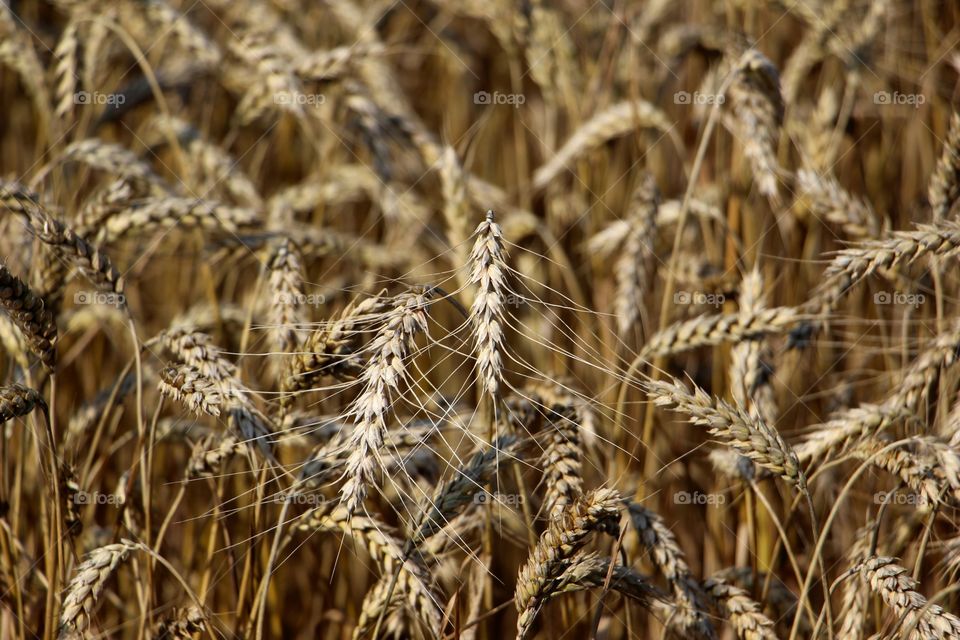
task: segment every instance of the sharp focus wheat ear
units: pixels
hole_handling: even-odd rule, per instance
[[[25,283],[8,271],[4,265],[0,265],[0,305],[23,335],[29,347],[48,369],[53,370],[56,360],[57,328],[53,316],[45,307],[44,301],[33,293]]]
[[[624,337],[636,322],[643,304],[643,295],[649,285],[651,260],[656,236],[656,223],[659,199],[659,195],[654,178],[651,174],[645,172],[631,199],[628,223],[629,227],[620,256],[614,267],[617,289],[615,304],[620,335]]]
[[[39,392],[19,384],[0,387],[0,424],[15,418],[25,416],[32,412],[35,406],[45,410],[46,405]]]
[[[517,638],[521,640],[527,637],[538,614],[544,603],[556,590],[561,576],[574,563],[576,555],[585,545],[591,533],[599,531],[612,532],[619,528],[620,513],[619,507],[620,499],[617,493],[611,490],[601,489],[586,495],[557,518],[552,519],[519,574],[514,599],[519,613]]]
[[[164,367],[160,375],[159,390],[163,395],[171,397],[181,402],[198,415],[206,414],[219,417],[222,400],[216,381],[206,377],[198,368],[186,365]]]
[[[121,543],[109,545],[93,550],[77,568],[75,575],[67,587],[60,618],[61,634],[71,632],[83,634],[90,627],[90,618],[108,579],[120,563],[126,559],[130,552],[139,549],[139,545],[129,541],[122,541]]]
[[[949,132],[936,168],[930,179],[928,190],[928,197],[932,211],[933,221],[939,221],[947,217],[960,195],[960,113],[955,112],[950,119]]]
[[[852,287],[863,279],[880,270],[894,269],[903,264],[909,264],[924,256],[951,258],[960,254],[960,222],[949,220],[940,220],[932,224],[920,224],[915,231],[895,231],[886,239],[865,241],[853,247],[839,251],[826,269],[821,283],[816,289],[813,300],[831,306]]]
[[[641,357],[645,359],[673,354],[703,346],[714,345],[724,342],[739,342],[744,340],[757,338],[770,333],[784,333],[802,322],[803,317],[798,310],[790,307],[774,307],[747,314],[723,314],[702,316],[668,326],[651,336],[641,352]]]
[[[627,503],[627,509],[631,523],[644,547],[649,551],[652,562],[668,581],[674,593],[676,606],[675,616],[676,620],[675,624],[686,633],[698,638],[715,638],[715,631],[706,613],[707,609],[703,589],[694,578],[672,532],[659,515],[635,503]]]
[[[345,475],[346,481],[341,490],[342,499],[346,506],[348,515],[352,515],[359,507],[366,495],[368,485],[374,484],[376,469],[381,466],[380,454],[387,431],[387,415],[391,402],[390,393],[398,393],[407,376],[406,361],[415,344],[414,336],[427,331],[427,307],[431,294],[426,292],[404,294],[397,297],[391,310],[387,313],[382,327],[367,349],[370,355],[360,380],[363,386],[362,392],[351,405],[350,412],[354,419],[354,431],[349,443],[351,452],[346,463]]]
[[[960,637],[960,619],[953,615],[944,611],[939,605],[928,603],[926,599],[914,589],[918,585],[910,576],[908,571],[896,563],[895,559],[886,557],[873,557],[866,560],[856,568],[860,577],[894,612],[900,622],[902,630],[911,632],[906,637],[917,640],[955,638]]]
[[[644,385],[652,401],[659,406],[673,406],[674,410],[688,415],[691,423],[708,428],[709,432],[759,465],[789,480],[802,488],[803,482],[796,453],[772,427],[717,398],[712,398],[697,386],[692,395],[678,381],[649,381]]]
[[[475,230],[476,239],[471,256],[471,270],[470,281],[478,287],[470,312],[471,323],[473,327],[478,370],[487,392],[494,397],[502,379],[502,362],[504,309],[508,291],[506,280],[508,270],[501,228],[495,221],[493,211],[488,211],[485,219]]]
[[[784,107],[780,86],[779,75],[773,63],[755,49],[749,49],[740,56],[733,69],[734,79],[727,93],[730,98],[735,117],[735,131],[739,140],[744,146],[744,152],[750,162],[760,193],[774,199],[778,192],[778,164],[776,154]]]

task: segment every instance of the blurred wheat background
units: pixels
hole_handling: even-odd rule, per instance
[[[946,0],[630,1],[626,0],[55,0],[0,4],[0,638],[425,638],[960,639],[959,611],[960,355],[960,4]]]

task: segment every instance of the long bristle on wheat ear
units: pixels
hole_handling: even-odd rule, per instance
[[[77,568],[75,575],[67,587],[60,619],[61,637],[67,636],[71,633],[84,633],[89,629],[91,617],[107,581],[116,569],[128,556],[130,552],[139,548],[138,544],[125,540],[120,543],[112,544],[93,550]]]
[[[527,637],[538,614],[543,605],[560,585],[559,579],[563,572],[573,564],[576,555],[586,544],[591,533],[598,532],[615,532],[619,529],[620,513],[620,498],[616,491],[601,488],[586,495],[551,521],[519,573],[514,598],[519,615],[517,624],[518,640]]]
[[[40,393],[33,389],[15,383],[11,385],[0,387],[0,424],[15,418],[27,415],[37,407],[46,410],[46,405]]]
[[[22,333],[30,349],[48,369],[52,370],[56,362],[56,354],[57,328],[52,314],[46,309],[44,301],[32,292],[26,284],[10,272],[4,265],[0,265],[0,308],[4,309],[13,322]]]

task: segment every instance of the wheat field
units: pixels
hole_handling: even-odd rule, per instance
[[[598,639],[787,640],[960,639],[960,108],[960,4],[947,0],[646,0],[7,0],[0,6],[0,639]]]

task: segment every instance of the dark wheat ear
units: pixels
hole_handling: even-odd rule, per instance
[[[6,266],[0,264],[0,306],[7,314],[23,335],[29,348],[49,370],[53,370],[56,360],[57,329],[53,315],[46,307],[44,302],[39,296],[35,295],[25,283],[11,273]]]

